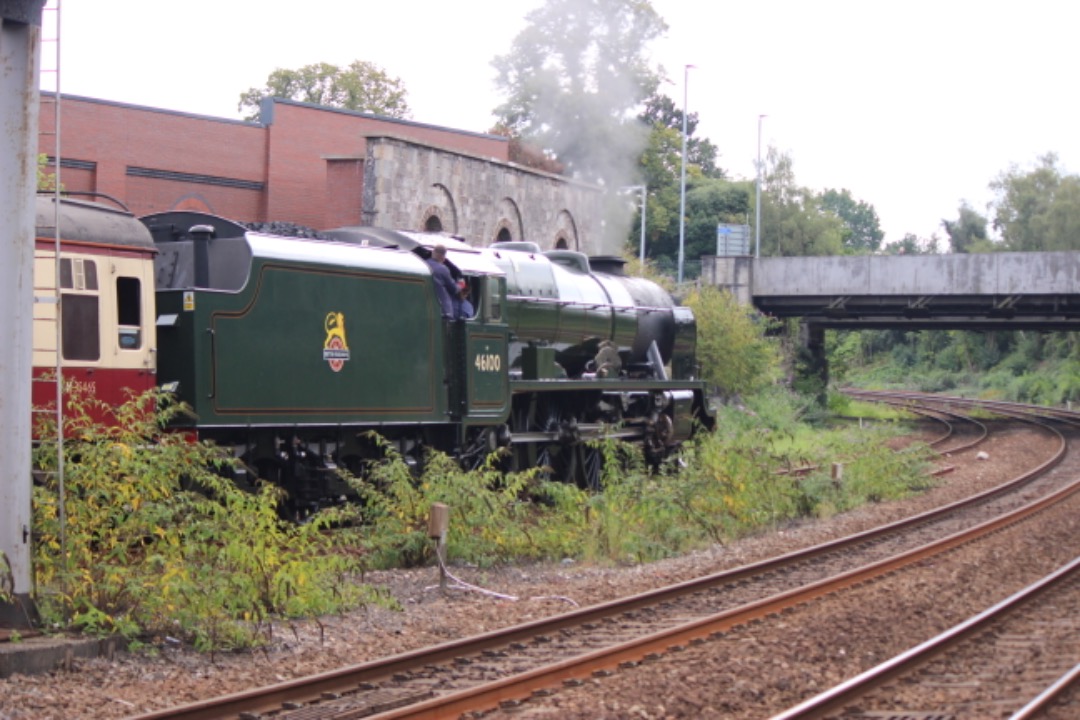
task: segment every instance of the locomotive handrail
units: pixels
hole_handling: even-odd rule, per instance
[[[604,305],[591,302],[585,302],[573,300],[565,300],[518,295],[507,295],[507,301],[547,304],[563,307],[579,306],[588,309],[593,309],[605,307],[617,312],[645,312],[649,313],[656,312],[665,312],[671,308],[644,306]]]
[[[207,398],[216,398],[216,369],[217,365],[216,358],[216,334],[213,328],[206,329],[210,339],[210,360],[211,364],[210,381],[210,389]]]

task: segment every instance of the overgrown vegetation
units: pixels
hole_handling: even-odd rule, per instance
[[[684,303],[693,310],[698,329],[697,356],[702,369],[702,376],[716,391],[725,396],[731,396],[755,393],[775,382],[780,365],[780,351],[777,343],[767,335],[774,322],[751,307],[742,305],[726,290],[706,286],[693,290]]]
[[[451,561],[486,566],[514,561],[575,559],[605,563],[645,562],[732,539],[803,517],[830,515],[861,503],[897,498],[927,485],[923,454],[890,452],[882,441],[887,429],[847,427],[804,441],[803,404],[793,395],[777,390],[758,394],[749,406],[722,408],[718,422],[723,431],[699,436],[668,469],[650,474],[636,447],[613,441],[598,445],[606,460],[600,493],[548,480],[540,469],[511,475],[498,472],[496,456],[479,471],[467,472],[443,454],[430,454],[420,477],[387,445],[387,458],[365,478],[351,478],[362,500],[358,507],[322,510],[303,526],[281,521],[277,512],[278,490],[263,485],[254,492],[241,491],[225,474],[233,462],[211,446],[158,431],[177,408],[158,395],[139,396],[115,411],[84,400],[72,408],[65,445],[65,538],[61,541],[58,495],[52,463],[56,448],[47,442],[36,450],[35,467],[44,478],[34,494],[35,570],[39,606],[50,627],[71,627],[138,638],[165,634],[182,637],[202,649],[245,647],[263,642],[280,619],[321,616],[372,602],[389,602],[359,580],[363,569],[424,565],[435,561],[426,523],[433,502],[447,503],[452,510],[447,552]],[[831,462],[847,462],[842,483],[830,479]],[[813,466],[804,476],[789,471]]]
[[[84,398],[73,402],[66,425],[64,477],[65,492],[63,534],[55,464],[57,452],[54,442],[45,441],[35,450],[34,467],[43,480],[34,488],[34,568],[39,608],[49,628],[69,626],[99,633],[119,633],[132,638],[161,634],[183,637],[204,650],[256,645],[271,631],[275,619],[332,613],[382,598],[354,579],[362,566],[349,532],[327,533],[326,528],[343,520],[341,511],[324,513],[303,526],[280,521],[277,510],[279,491],[266,485],[253,492],[241,491],[226,475],[233,462],[210,445],[189,442],[183,435],[159,432],[172,414],[180,411],[165,395],[146,394],[114,410]],[[38,437],[56,437],[48,428],[39,428]]]
[[[504,476],[490,468],[467,474],[444,456],[434,455],[420,481],[410,476],[406,463],[393,456],[362,484],[367,507],[364,541],[374,564],[391,566],[432,562],[432,548],[425,529],[431,503],[444,502],[453,509],[447,549],[452,560],[485,566],[513,560],[555,560],[566,558],[615,563],[649,561],[736,538],[806,516],[827,516],[864,503],[898,498],[928,487],[925,452],[893,453],[883,440],[897,431],[886,426],[809,430],[799,419],[804,405],[794,396],[781,390],[758,394],[750,406],[722,408],[718,422],[721,432],[702,434],[683,450],[680,467],[650,475],[635,447],[613,441],[599,444],[605,458],[601,492],[591,493],[570,485],[547,481],[537,472]],[[833,462],[845,462],[843,481],[833,482],[831,472]],[[810,468],[804,475],[790,471]]]
[[[1000,331],[981,333],[961,331],[904,332],[900,331],[863,331],[858,332],[830,333],[829,345],[830,369],[835,380],[866,387],[902,387],[929,392],[947,393],[1048,405],[1061,405],[1080,402],[1080,336],[1074,332],[1042,333],[1027,331]]]

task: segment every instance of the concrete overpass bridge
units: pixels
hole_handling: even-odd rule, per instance
[[[776,317],[801,317],[805,323],[826,328],[957,329],[979,330],[1004,329],[1080,330],[1080,252],[1044,252],[901,256],[786,257],[774,258],[728,257],[703,257],[702,282],[728,288],[742,301]]]
[[[1040,253],[1000,253],[959,255],[799,257],[762,258],[709,256],[702,259],[702,282],[729,289],[738,299],[778,318],[801,317],[801,341],[811,357],[807,371],[820,377],[823,392],[828,378],[824,338],[825,329],[889,329],[1040,330],[1045,331],[1080,330],[1080,252],[1044,252]]]

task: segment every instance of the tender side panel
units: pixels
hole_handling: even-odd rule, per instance
[[[178,333],[162,333],[163,354],[192,357],[194,388],[181,395],[195,406],[202,424],[300,424],[323,423],[372,424],[387,422],[446,422],[446,391],[442,374],[443,336],[429,277],[293,265],[270,261],[257,263],[248,286],[239,294],[188,290],[190,301],[182,304]],[[176,298],[162,306],[176,307]],[[179,347],[170,346],[174,336]]]

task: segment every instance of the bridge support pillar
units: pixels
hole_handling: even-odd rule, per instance
[[[701,283],[728,290],[741,305],[751,305],[752,298],[754,258],[747,256],[702,256]]]
[[[799,327],[799,340],[794,371],[793,386],[798,393],[814,397],[824,407],[827,403],[827,392],[829,377],[825,338],[825,328],[819,324],[801,323]]]

